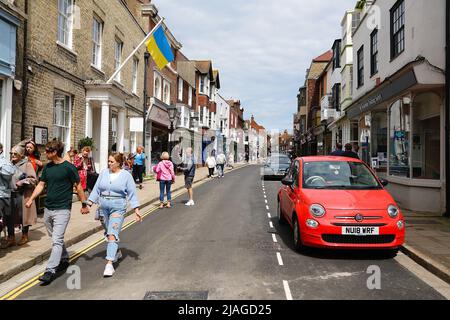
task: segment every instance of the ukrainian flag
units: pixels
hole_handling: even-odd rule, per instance
[[[169,43],[164,33],[163,27],[159,25],[158,29],[157,29],[146,43],[147,48],[152,57],[156,63],[159,69],[163,69],[169,63],[174,60],[174,56]]]

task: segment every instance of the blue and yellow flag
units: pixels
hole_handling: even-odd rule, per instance
[[[163,69],[165,66],[174,60],[174,56],[169,43],[164,33],[163,27],[159,25],[158,29],[157,29],[146,43],[147,48],[152,57],[156,63],[159,69]]]

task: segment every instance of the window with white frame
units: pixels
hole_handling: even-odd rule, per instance
[[[181,78],[179,78],[178,83],[178,100],[181,101],[183,100],[183,79]]]
[[[132,80],[132,92],[135,94],[137,94],[138,86],[138,74],[139,62],[137,58],[133,58],[133,63]]]
[[[170,86],[169,82],[164,80],[163,83],[163,102],[167,104],[168,106],[170,103]]]
[[[115,72],[119,68],[122,62],[122,55],[123,43],[119,40],[116,39],[115,42]],[[117,82],[121,82],[121,72],[119,72],[115,78],[115,79]]]
[[[162,100],[162,83],[161,78],[158,73],[155,72],[154,75],[154,95],[157,99]]]
[[[188,105],[192,107],[193,103],[193,88],[189,86],[188,93]]]
[[[55,93],[54,98],[54,128],[53,137],[62,142],[65,143],[66,147],[70,144],[70,137],[71,115],[71,96],[60,93]]]
[[[73,22],[73,10],[74,0],[58,0],[58,41],[68,47],[68,48],[72,48],[72,44]]]
[[[96,68],[101,70],[101,65],[102,61],[101,57],[102,53],[102,37],[103,25],[101,21],[95,17],[94,17],[93,21],[92,38],[93,44],[93,48],[92,63]]]

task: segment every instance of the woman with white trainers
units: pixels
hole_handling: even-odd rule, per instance
[[[105,236],[107,240],[107,254],[106,258],[107,262],[104,272],[104,277],[111,277],[115,272],[113,264],[121,258],[122,254],[119,248],[119,244],[120,240],[119,236],[125,217],[127,210],[127,199],[131,206],[135,212],[135,219],[137,222],[142,221],[139,209],[139,203],[136,192],[136,186],[132,175],[127,171],[122,169],[124,161],[124,156],[120,153],[115,153],[110,156],[108,161],[109,169],[103,170],[100,174],[88,200],[88,205],[92,206],[93,203],[98,203],[100,218],[105,229]]]

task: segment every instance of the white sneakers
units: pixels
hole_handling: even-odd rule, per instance
[[[195,204],[193,200],[190,200],[184,205],[189,206],[194,206]]]
[[[113,264],[108,263],[105,267],[105,269],[103,275],[105,277],[112,277],[115,272],[115,270]],[[113,263],[117,263],[122,257],[123,256],[121,250],[118,250],[115,256]]]
[[[112,277],[115,271],[114,267],[113,266],[113,265],[108,263],[105,267],[104,273],[103,276],[106,277]]]

